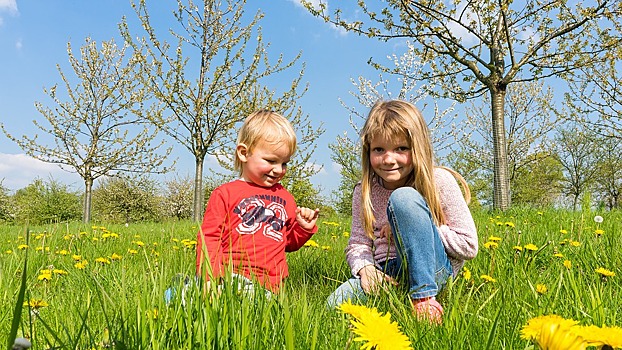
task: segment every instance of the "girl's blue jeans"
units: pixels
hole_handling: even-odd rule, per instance
[[[376,264],[384,273],[397,279],[400,283],[407,282],[411,299],[419,299],[437,295],[452,274],[452,268],[427,203],[418,191],[411,187],[402,187],[393,191],[389,199],[387,210],[387,214],[397,249],[397,258]],[[335,307],[349,300],[353,302],[364,302],[367,297],[362,288],[360,278],[353,277],[337,288],[328,298],[327,303],[330,308]]]

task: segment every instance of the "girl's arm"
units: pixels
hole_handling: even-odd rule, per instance
[[[436,185],[439,190],[439,194],[442,208],[445,218],[445,224],[439,227],[439,234],[448,255],[453,258],[463,260],[468,260],[472,259],[477,255],[478,249],[478,239],[476,227],[470,211],[459,186],[455,178],[449,171],[439,168],[435,169],[435,177]]]
[[[374,242],[368,237],[363,228],[361,213],[361,188],[360,184],[357,184],[354,189],[352,201],[352,222],[350,236],[347,247],[345,249],[346,260],[351,269],[351,271],[354,276],[358,276],[361,269],[366,266],[370,265],[375,266],[372,247]]]

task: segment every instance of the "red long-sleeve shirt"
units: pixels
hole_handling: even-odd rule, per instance
[[[196,268],[197,274],[206,273],[206,278],[215,278],[223,276],[227,269],[234,273],[242,275],[255,280],[265,287],[273,291],[277,291],[282,281],[289,273],[285,253],[298,250],[317,230],[317,225],[310,232],[303,229],[296,221],[296,204],[294,198],[282,185],[278,184],[268,188],[259,186],[242,180],[235,180],[216,188],[211,194],[197,238],[197,253]],[[209,267],[204,264],[209,260]],[[207,259],[203,258],[207,253]]]

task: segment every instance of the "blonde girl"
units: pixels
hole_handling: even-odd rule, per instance
[[[470,197],[469,189],[464,179],[456,172],[447,168],[435,166],[429,131],[421,113],[414,105],[401,100],[378,101],[372,108],[361,132],[362,154],[362,179],[355,187],[353,195],[351,235],[345,252],[353,277],[337,288],[328,299],[328,306],[335,307],[348,300],[364,301],[367,295],[384,289],[379,288],[383,283],[407,283],[410,298],[415,316],[437,324],[442,322],[443,308],[435,298],[450,277],[457,275],[465,261],[474,258],[479,250],[476,228],[467,204]],[[458,182],[462,183],[463,194]]]

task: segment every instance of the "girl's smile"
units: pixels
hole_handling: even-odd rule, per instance
[[[413,170],[412,156],[410,148],[405,135],[388,139],[380,135],[373,138],[370,144],[370,164],[374,172],[383,179],[383,186],[388,189],[395,189],[404,186],[409,176]]]

